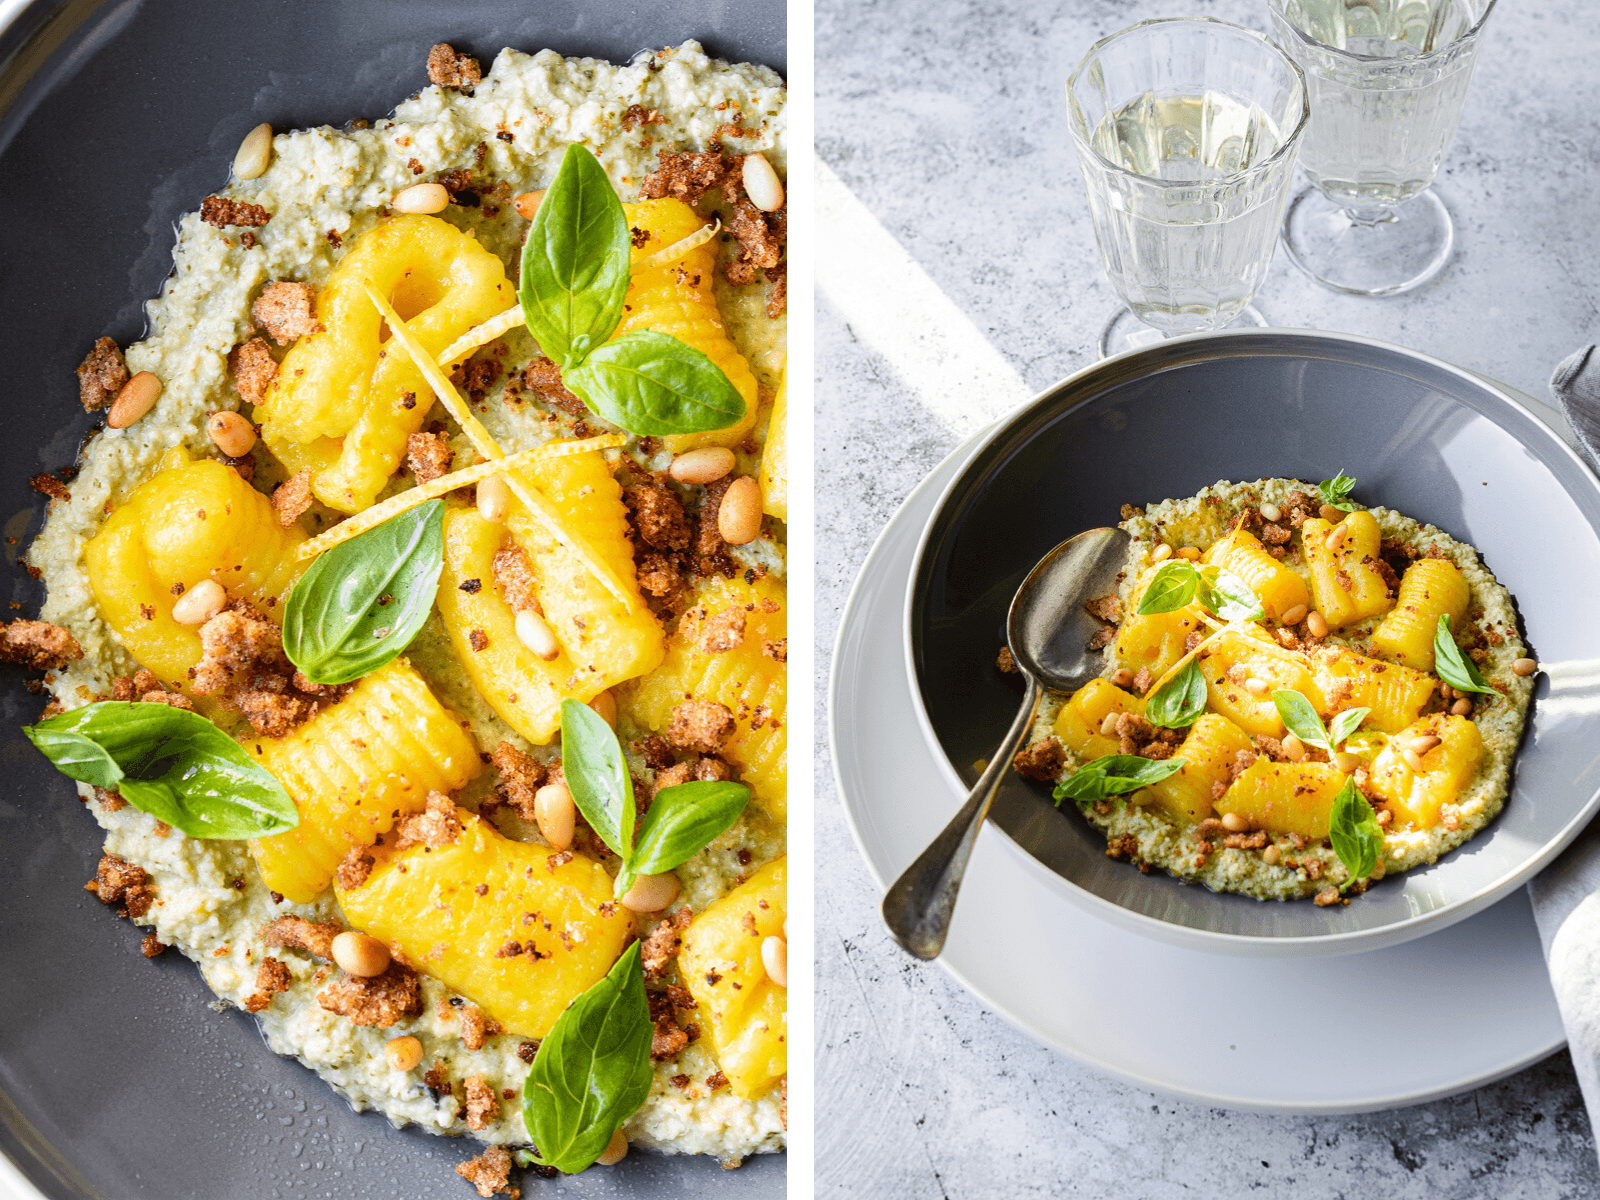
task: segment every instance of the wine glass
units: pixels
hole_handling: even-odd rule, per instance
[[[1454,243],[1453,223],[1443,202],[1429,189],[1460,120],[1486,20],[1496,0],[1269,0],[1278,42],[1304,71],[1311,99],[1310,121],[1299,162],[1311,184],[1290,201],[1283,223],[1284,246],[1295,265],[1325,287],[1358,295],[1390,295],[1410,290],[1435,277],[1449,259]]]
[[[1125,304],[1106,326],[1099,341],[1102,356],[1168,336],[1220,328],[1234,321],[1267,324],[1250,304],[1271,263],[1282,211],[1308,109],[1305,81],[1297,65],[1267,38],[1244,28],[1208,18],[1146,20],[1093,45],[1066,84],[1070,132],[1086,187],[1098,248],[1112,287]]]

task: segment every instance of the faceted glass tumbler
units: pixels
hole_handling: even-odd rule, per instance
[[[1087,193],[1099,252],[1112,287],[1137,319],[1166,337],[1220,328],[1244,314],[1272,261],[1283,204],[1309,107],[1300,68],[1267,39],[1248,29],[1207,18],[1144,21],[1094,44],[1067,82],[1069,129]]]
[[[1312,112],[1299,159],[1311,186],[1292,200],[1284,224],[1285,246],[1296,265],[1324,285],[1354,294],[1383,295],[1410,290],[1436,275],[1451,255],[1455,232],[1447,209],[1429,190],[1460,122],[1492,0],[1269,0],[1277,41],[1305,72]]]

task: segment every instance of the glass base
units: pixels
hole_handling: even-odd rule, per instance
[[[1435,278],[1453,253],[1454,226],[1445,204],[1429,190],[1423,192],[1371,222],[1359,220],[1311,186],[1293,197],[1286,210],[1282,230],[1284,247],[1292,263],[1320,285],[1349,294],[1372,296],[1392,295],[1412,290]]]
[[[1142,322],[1127,307],[1122,306],[1115,311],[1103,329],[1098,344],[1099,357],[1105,358],[1160,342],[1171,336],[1183,336],[1179,334],[1167,334]],[[1269,323],[1254,305],[1246,305],[1224,328],[1266,327]]]

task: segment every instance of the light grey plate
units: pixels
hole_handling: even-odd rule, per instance
[[[1568,446],[1520,404],[1480,378],[1420,354],[1359,337],[1304,331],[1253,330],[1179,339],[1099,363],[1054,387],[999,426],[945,491],[920,548],[907,610],[908,659],[928,732],[954,779],[970,785],[973,763],[989,754],[1015,710],[1021,685],[992,669],[1006,603],[1026,570],[1052,545],[1080,529],[1116,522],[1120,505],[1188,495],[1215,481],[1287,476],[1316,481],[1342,469],[1358,478],[1357,498],[1404,511],[1478,547],[1486,564],[1516,597],[1529,644],[1544,666],[1505,811],[1487,830],[1434,866],[1386,880],[1350,906],[1327,909],[1218,894],[1161,875],[1143,876],[1105,857],[1102,834],[1050,803],[1045,789],[1014,776],[996,799],[993,822],[1059,879],[1061,894],[1128,928],[1196,948],[1251,955],[1341,953],[1395,944],[1476,913],[1528,880],[1573,838],[1600,804],[1600,625],[1585,618],[1600,587],[1600,486]]]
[[[638,50],[696,38],[720,57],[786,68],[786,10],[781,0],[728,5],[717,0],[456,0],[270,0],[250,5],[64,0],[19,5],[0,0],[0,364],[7,427],[0,490],[9,563],[40,525],[44,499],[29,492],[28,476],[68,465],[90,420],[77,406],[74,368],[96,335],[130,343],[143,332],[143,307],[170,271],[174,221],[225,182],[239,138],[261,120],[280,129],[382,116],[424,84],[427,48],[445,39],[488,60],[504,45],[627,60]],[[0,1158],[10,1157],[34,1196],[225,1200],[329,1195],[351,1200],[475,1195],[452,1168],[479,1149],[475,1143],[394,1130],[377,1113],[356,1114],[310,1071],[267,1050],[248,1015],[207,1009],[212,996],[191,964],[173,952],[149,962],[138,953],[139,931],[81,890],[100,854],[101,832],[73,792],[17,731],[43,707],[14,668],[1,668],[0,827]],[[564,1196],[783,1196],[785,1157],[764,1155],[729,1173],[712,1160],[634,1153],[621,1164],[556,1183],[527,1179],[529,1195],[557,1189]],[[41,590],[17,568],[9,597],[35,613]],[[0,1162],[0,1196],[11,1171]]]

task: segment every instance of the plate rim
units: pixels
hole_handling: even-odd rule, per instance
[[[1204,1091],[1159,1080],[1071,1046],[1030,1023],[1001,1003],[971,973],[956,966],[947,954],[934,961],[985,1008],[1035,1043],[1129,1085],[1190,1101],[1239,1111],[1292,1116],[1335,1116],[1387,1111],[1459,1095],[1493,1083],[1537,1063],[1560,1051],[1568,1044],[1564,1032],[1507,1063],[1468,1078],[1355,1103],[1311,1102],[1300,1104],[1265,1103],[1231,1093]],[[841,694],[847,673],[840,650],[878,580],[869,578],[890,551],[888,544],[901,517],[934,485],[938,475],[963,455],[971,456],[992,431],[986,427],[959,444],[910,491],[875,539],[851,585],[834,635],[827,694],[827,726],[833,780],[854,846],[881,893],[888,882],[869,850],[846,786],[839,749],[842,715]],[[1029,860],[1040,873],[1051,874],[1007,838],[1004,843],[1010,853]],[[1117,925],[1119,937],[1138,936],[1125,926]],[[1356,949],[1357,954],[1384,949],[1370,946]],[[964,784],[953,793],[952,804],[965,790]],[[902,590],[910,593],[909,571]],[[1443,931],[1443,927],[1428,930],[1423,937]],[[1146,938],[1170,946],[1166,939]]]
[[[1246,957],[1304,957],[1347,954],[1394,945],[1444,929],[1490,907],[1543,871],[1582,831],[1600,810],[1600,786],[1537,854],[1470,896],[1377,928],[1272,937],[1201,929],[1146,915],[1106,899],[1054,871],[1034,857],[1001,826],[1007,845],[1033,869],[1047,877],[1056,893],[1077,906],[1140,934],[1189,948]],[[1278,327],[1227,330],[1174,337],[1091,363],[1050,385],[973,437],[969,459],[945,482],[930,516],[920,532],[907,583],[900,630],[903,663],[910,682],[914,714],[941,773],[960,795],[969,790],[940,744],[924,703],[915,665],[913,621],[917,578],[921,574],[932,530],[973,462],[1016,424],[1050,403],[1060,392],[1107,368],[1175,346],[1248,340],[1300,338],[1366,347],[1413,360],[1454,376],[1469,387],[1486,391],[1543,430],[1591,484],[1600,500],[1600,480],[1578,452],[1544,419],[1516,398],[1504,384],[1420,351],[1363,335],[1313,329]],[[1095,392],[1059,410],[1062,414],[1093,399]],[[1147,377],[1173,369],[1167,364],[1147,373]],[[1220,352],[1212,358],[1243,357]]]

